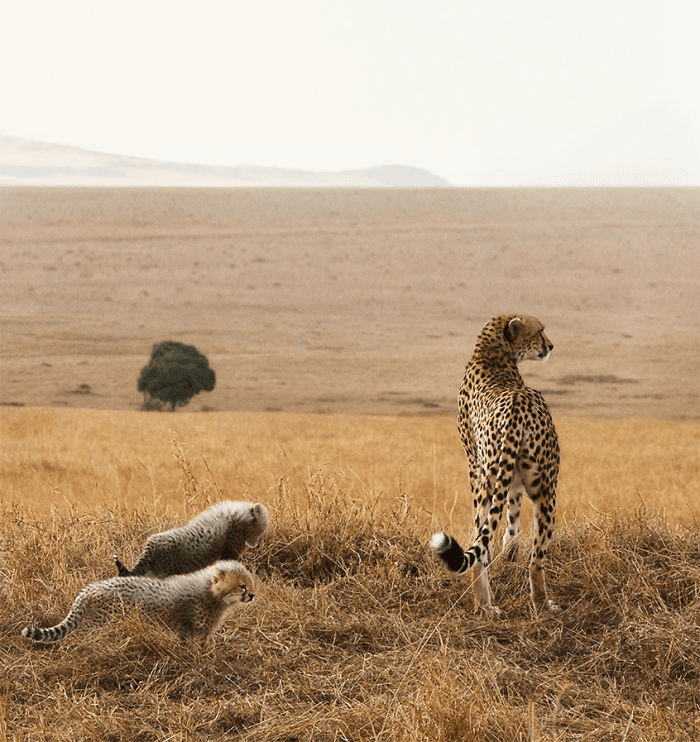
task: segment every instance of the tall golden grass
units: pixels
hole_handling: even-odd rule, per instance
[[[7,409],[0,424],[0,473],[4,497],[0,522],[0,574],[4,599],[0,608],[0,739],[199,740],[389,740],[403,742],[422,740],[692,740],[700,738],[700,613],[697,490],[700,424],[645,421],[557,420],[563,451],[558,528],[548,564],[549,590],[565,609],[558,617],[532,617],[527,590],[525,545],[515,565],[495,559],[491,581],[504,618],[490,621],[473,614],[469,576],[451,576],[430,556],[425,544],[436,525],[468,536],[471,514],[464,462],[453,419],[222,414],[137,414],[38,409]],[[209,503],[222,499],[261,499],[270,507],[272,523],[261,544],[241,557],[260,577],[259,600],[235,613],[203,653],[135,611],[116,618],[97,630],[89,624],[52,649],[35,649],[19,633],[27,623],[46,625],[61,620],[82,585],[114,574],[109,556],[116,547],[129,563],[149,533],[190,517]]]
[[[471,510],[465,458],[452,416],[399,417],[333,416],[275,413],[182,413],[168,414],[40,408],[4,408],[0,420],[0,472],[4,500],[29,506],[38,517],[54,510],[89,510],[100,504],[116,504],[129,509],[146,503],[166,518],[186,515],[180,486],[181,470],[173,453],[179,446],[188,457],[199,479],[216,481],[222,497],[230,499],[263,499],[283,481],[291,495],[303,494],[310,471],[327,470],[343,480],[344,490],[354,496],[369,491],[383,505],[390,505],[396,497],[407,497],[413,506],[430,513],[436,523],[470,532]],[[564,523],[599,512],[628,511],[642,506],[663,513],[669,524],[697,525],[700,515],[697,475],[700,465],[700,423],[687,422],[574,418],[556,421],[563,455],[558,494],[558,519]]]

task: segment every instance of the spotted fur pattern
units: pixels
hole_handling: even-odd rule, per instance
[[[89,584],[78,594],[66,618],[55,626],[48,628],[27,627],[21,632],[24,636],[37,642],[50,643],[58,642],[68,634],[76,630],[87,617],[104,618],[124,604],[140,605],[148,615],[159,616],[183,639],[193,637],[203,642],[219,627],[227,611],[233,604],[250,602],[254,597],[254,578],[241,562],[223,559],[204,569],[184,575],[177,575],[162,579],[138,576],[116,577]]]
[[[479,336],[473,356],[467,366],[459,397],[459,430],[468,460],[469,475],[475,510],[475,541],[465,552],[454,538],[444,533],[436,533],[431,540],[431,547],[451,571],[460,572],[475,568],[475,608],[488,614],[500,612],[493,604],[487,571],[494,537],[506,506],[508,510],[508,525],[504,540],[505,552],[513,559],[518,538],[522,492],[526,492],[533,502],[533,544],[530,557],[529,574],[531,597],[535,611],[558,611],[559,607],[547,597],[543,565],[554,527],[559,458],[558,440],[549,410],[541,394],[525,385],[517,367],[521,360],[547,360],[553,348],[540,321],[533,317],[524,315],[502,315],[487,322]]]
[[[146,575],[158,577],[193,572],[221,559],[237,559],[246,545],[255,546],[268,525],[269,517],[266,507],[260,503],[222,501],[202,512],[187,524],[150,536],[136,565],[130,571],[123,565],[116,553],[113,557],[119,576],[142,576]]]

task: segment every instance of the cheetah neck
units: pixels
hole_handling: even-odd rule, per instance
[[[477,380],[478,386],[484,387],[505,386],[509,388],[525,386],[515,358],[505,347],[487,347],[477,348],[470,362],[471,377]]]

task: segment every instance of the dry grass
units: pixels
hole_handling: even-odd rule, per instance
[[[0,418],[0,479],[4,500],[30,506],[39,518],[48,516],[55,507],[65,514],[72,509],[91,511],[96,503],[117,504],[129,510],[141,507],[150,508],[153,528],[159,519],[187,516],[181,483],[183,472],[173,456],[173,435],[189,459],[198,479],[216,483],[225,499],[266,499],[283,480],[290,496],[303,495],[310,472],[328,469],[341,481],[344,491],[361,498],[368,489],[388,508],[400,493],[415,506],[435,515],[435,523],[466,535],[471,518],[465,459],[453,416],[391,417],[264,413],[140,413],[48,408],[3,408]],[[561,522],[589,517],[598,512],[625,511],[643,506],[664,512],[667,522],[691,526],[700,523],[697,476],[700,465],[700,423],[645,420],[603,420],[576,418],[555,420],[563,449],[557,513]]]
[[[692,511],[681,518],[659,517],[667,492],[654,467],[672,469],[679,455],[692,467],[684,445],[697,446],[698,427],[630,423],[636,433],[631,465],[615,447],[631,430],[581,422],[578,439],[561,428],[568,459],[562,482],[562,502],[585,480],[595,501],[594,475],[587,473],[584,452],[607,430],[598,475],[621,502],[618,512],[566,511],[551,550],[549,589],[565,609],[559,617],[532,618],[523,552],[515,566],[496,561],[491,582],[505,617],[492,622],[473,615],[469,578],[449,576],[427,553],[426,544],[435,522],[446,525],[455,499],[450,487],[465,489],[462,459],[453,462],[439,435],[445,421],[259,417],[236,435],[224,416],[166,416],[167,424],[179,429],[169,436],[162,416],[138,416],[149,447],[138,454],[130,417],[26,410],[5,424],[16,432],[15,461],[3,460],[4,487],[19,487],[21,465],[33,485],[59,507],[6,503],[0,518],[0,575],[4,599],[0,611],[0,740],[219,740],[235,738],[263,742],[347,740],[435,741],[506,740],[694,740],[700,736],[700,594],[700,549]],[[260,576],[259,600],[235,613],[204,652],[178,642],[170,632],[134,612],[117,617],[97,633],[86,627],[51,649],[31,648],[19,633],[28,622],[50,623],[61,619],[82,584],[113,574],[109,556],[116,546],[128,560],[139,550],[145,535],[224,496],[265,499],[273,521],[260,547],[244,552],[244,561]],[[669,477],[671,502],[686,502],[697,489],[689,470]],[[649,465],[628,483],[628,498],[616,483],[644,461]],[[349,454],[354,443],[374,458],[369,470]],[[63,427],[66,437],[49,450],[49,424]],[[259,441],[265,425],[270,449],[285,449],[277,458]],[[462,493],[453,515],[456,524],[466,509]],[[254,452],[257,468],[243,469],[242,459]],[[37,473],[28,463],[34,455],[44,462]]]

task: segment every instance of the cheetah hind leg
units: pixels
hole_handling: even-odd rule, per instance
[[[551,530],[547,527],[540,528],[540,524],[545,524],[544,507],[541,500],[533,503],[533,529],[534,533],[533,548],[530,560],[529,571],[529,577],[532,603],[536,613],[543,613],[556,614],[561,612],[561,607],[554,601],[547,597],[547,593],[544,568],[543,563],[551,537]]]
[[[514,562],[517,557],[520,538],[520,518],[522,495],[523,494],[521,482],[516,478],[508,494],[508,507],[506,528],[502,541],[503,549],[502,553],[504,559],[510,562]]]
[[[472,477],[472,469],[470,469],[470,477],[472,481],[472,488],[476,493],[474,501],[475,509],[474,534],[476,550],[475,554],[476,558],[472,568],[474,595],[474,612],[488,618],[500,616],[501,612],[499,608],[493,604],[488,571],[488,564],[490,560],[489,539],[484,544],[482,540],[484,528],[488,528],[490,510],[493,504],[493,497],[479,490],[480,480],[476,474]]]
[[[500,610],[493,605],[492,601],[487,568],[488,560],[487,549],[477,543],[470,549],[471,557],[465,552],[456,540],[443,532],[434,534],[430,541],[430,547],[447,567],[451,572],[463,573],[471,569],[474,577],[473,584],[475,596],[475,612],[488,617],[500,615]]]

